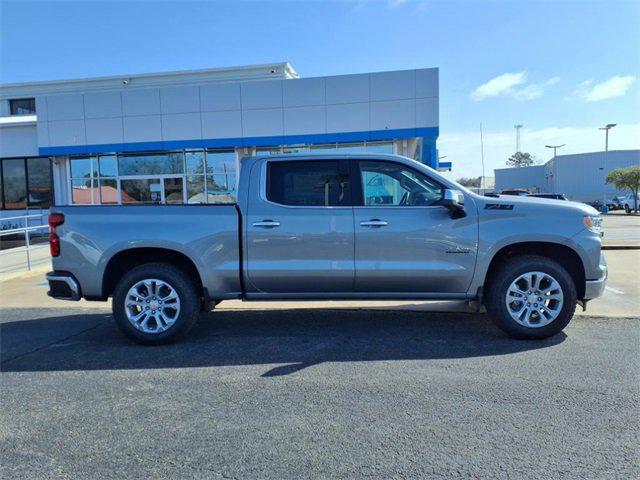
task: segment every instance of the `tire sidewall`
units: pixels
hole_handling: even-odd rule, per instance
[[[197,319],[199,311],[199,299],[193,284],[185,273],[171,265],[157,263],[153,264],[142,265],[133,269],[123,276],[116,286],[113,297],[113,309],[114,317],[119,328],[128,336],[139,343],[150,345],[167,343],[186,333],[193,325]],[[128,290],[138,281],[153,278],[167,282],[176,292],[180,301],[180,312],[174,324],[167,330],[157,334],[140,331],[133,326],[127,317],[124,304]]]
[[[499,328],[509,334],[518,338],[524,338],[537,339],[550,337],[562,331],[568,324],[572,318],[575,311],[577,300],[577,294],[574,282],[570,274],[560,265],[554,261],[543,257],[529,256],[511,258],[496,274],[494,284],[491,288],[487,305],[487,309],[495,323]],[[521,275],[532,271],[538,271],[549,274],[559,282],[563,295],[563,305],[559,314],[551,323],[542,327],[532,328],[520,324],[512,318],[506,304],[506,293],[512,282]]]

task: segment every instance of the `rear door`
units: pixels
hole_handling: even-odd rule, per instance
[[[291,160],[273,159],[254,165],[251,174],[251,184],[246,222],[247,274],[252,288],[263,293],[326,294],[352,291],[354,281],[354,229],[348,160]]]
[[[384,292],[421,294],[436,293],[466,293],[474,272],[478,230],[475,206],[471,204],[466,205],[467,217],[452,219],[450,210],[440,204],[443,194],[444,187],[422,172],[400,163],[377,160],[353,160],[354,175],[359,181],[354,180],[354,203],[356,291],[378,294]]]

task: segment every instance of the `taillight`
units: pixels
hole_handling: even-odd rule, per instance
[[[50,229],[49,241],[50,247],[50,252],[52,257],[56,257],[60,255],[60,240],[56,232],[56,227],[64,223],[64,215],[59,213],[51,213],[49,217],[48,221]]]

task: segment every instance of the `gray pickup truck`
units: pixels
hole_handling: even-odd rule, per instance
[[[577,203],[527,197],[485,197],[474,194],[422,164],[400,156],[371,154],[255,157],[242,159],[236,204],[196,205],[54,206],[49,219],[54,272],[47,274],[51,297],[70,300],[106,300],[112,296],[115,321],[124,333],[142,344],[166,343],[187,332],[203,312],[225,299],[264,300],[338,299],[397,300],[464,299],[482,304],[500,329],[518,338],[544,338],[560,332],[571,320],[577,305],[602,295],[608,271],[601,250],[600,216],[592,207]]]

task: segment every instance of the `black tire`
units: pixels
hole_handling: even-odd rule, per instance
[[[113,297],[113,314],[117,325],[123,333],[136,342],[147,345],[156,345],[169,343],[186,334],[195,324],[199,317],[200,297],[193,281],[184,271],[170,264],[162,263],[148,263],[136,267],[124,274],[115,289]],[[180,309],[177,317],[172,325],[164,331],[157,333],[149,333],[139,330],[129,321],[125,308],[125,302],[128,291],[137,283],[146,279],[157,279],[167,283],[174,289],[178,296],[180,304]]]
[[[512,337],[522,339],[542,339],[550,337],[559,333],[568,325],[574,314],[577,302],[577,293],[575,284],[569,272],[557,262],[548,258],[534,255],[521,255],[506,260],[492,276],[493,280],[488,286],[485,301],[487,311],[497,327]],[[521,275],[529,272],[542,272],[551,276],[559,283],[563,296],[563,304],[557,317],[549,324],[539,327],[529,327],[519,323],[511,317],[505,300],[510,285]]]
[[[624,207],[625,211],[626,214],[630,214],[631,213],[631,209],[629,205],[625,205]]]

